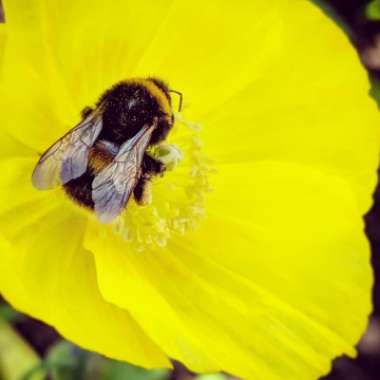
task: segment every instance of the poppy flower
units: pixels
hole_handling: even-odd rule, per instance
[[[7,34],[0,88],[0,169],[0,291],[13,306],[54,326],[63,336],[92,351],[149,368],[170,367],[170,359],[178,360],[196,372],[224,371],[249,380],[315,379],[329,371],[333,357],[344,354],[355,356],[355,345],[364,331],[371,308],[372,279],[368,243],[363,231],[363,216],[370,206],[375,183],[379,149],[379,116],[375,104],[368,96],[369,82],[355,51],[342,31],[313,4],[306,1],[188,1],[176,0],[112,1],[4,0]],[[131,198],[122,214],[113,223],[101,224],[93,214],[71,200],[60,186],[47,192],[33,188],[31,177],[41,153],[80,121],[83,108],[94,105],[102,94],[114,84],[129,78],[145,78],[155,76],[183,95],[183,109],[166,141],[151,152],[169,166],[162,177],[153,178],[151,203],[140,207]],[[174,112],[179,102],[172,94]]]

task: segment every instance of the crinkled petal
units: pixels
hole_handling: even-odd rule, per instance
[[[6,82],[2,84],[2,92],[6,94],[8,115],[12,115],[12,122],[5,123],[14,135],[37,149],[45,148],[78,120],[79,113],[85,106],[93,104],[110,85],[127,77],[156,75],[169,82],[172,87],[184,93],[185,105],[190,106],[193,114],[200,115],[222,103],[262,75],[264,67],[281,58],[283,50],[279,43],[287,17],[282,14],[283,9],[280,1],[266,2],[239,0],[235,2],[213,0],[206,3],[202,1],[166,0],[137,2],[123,1],[103,2],[99,0],[92,1],[90,7],[86,1],[32,0],[26,6],[22,0],[4,1],[10,37],[4,66]],[[29,133],[24,132],[27,124]]]
[[[26,144],[38,150],[45,149],[78,121],[81,110],[87,106],[93,105],[102,93],[114,83],[129,77],[155,34],[159,25],[166,16],[171,0],[135,2],[125,1],[115,1],[106,3],[100,0],[91,1],[91,5],[86,1],[30,0],[26,6],[24,1],[12,0],[4,1],[9,37],[4,65],[4,81],[1,85],[1,91],[4,96],[2,104],[7,111],[6,115],[2,115],[4,127]]]
[[[59,189],[54,192],[40,192],[33,188],[29,177],[35,163],[33,158],[27,157],[5,157],[0,162],[1,181],[0,194],[2,201],[0,207],[0,228],[2,235],[0,242],[0,293],[19,310],[38,318],[54,326],[66,337],[86,348],[100,352],[118,359],[130,361],[146,367],[166,367],[171,365],[160,350],[142,330],[129,313],[106,302],[99,293],[96,276],[93,256],[83,248],[82,242],[87,219],[82,217],[74,205],[63,197]]]
[[[2,295],[18,309],[51,324],[66,337],[86,348],[97,351],[121,360],[127,360],[146,367],[168,367],[170,363],[162,352],[142,330],[128,312],[106,302],[99,293],[97,283],[93,256],[82,248],[83,231],[85,226],[84,219],[77,218],[69,208],[46,204],[36,203],[27,207],[28,212],[34,217],[21,225],[9,224],[7,219],[1,222],[3,235],[8,239],[2,238],[0,242],[0,288]]]
[[[283,47],[279,44],[289,12],[283,13],[285,3],[281,1],[253,1],[239,0],[234,2],[214,0],[205,2],[201,0],[189,1],[180,0],[175,2],[136,69],[136,75],[146,75],[146,73],[153,73],[167,80],[174,89],[182,92],[184,97],[184,109],[195,117],[203,115],[225,101],[252,82],[259,79],[267,66],[272,62],[280,59],[283,53]]]
[[[372,201],[371,195],[377,179],[376,175],[379,153],[379,132],[380,116],[375,102],[369,99],[369,81],[356,53],[345,34],[316,7],[307,1],[282,2],[282,32],[275,46],[281,51],[260,67],[258,79],[247,81],[244,89],[230,97],[226,102],[216,107],[201,119],[204,128],[202,136],[207,153],[218,163],[225,163],[267,160],[275,160],[305,164],[338,176],[352,184],[363,214],[367,211]]]
[[[95,255],[100,290],[107,300],[129,311],[132,315],[169,356],[179,359],[193,369],[218,368],[246,379],[284,380],[293,379],[314,379],[328,371],[332,358],[343,353],[355,355],[353,347],[363,332],[370,309],[371,275],[368,244],[362,232],[363,224],[350,186],[341,180],[305,166],[272,162],[258,164],[232,165],[221,168],[220,179],[224,186],[218,186],[210,197],[207,219],[198,231],[174,239],[166,249],[138,253],[128,252],[124,241],[115,237],[112,232],[95,224],[88,230],[85,244]],[[241,183],[241,170],[246,170],[249,176]],[[209,362],[199,362],[199,353]]]

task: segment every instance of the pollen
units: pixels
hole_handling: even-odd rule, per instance
[[[211,160],[204,154],[202,141],[200,137],[200,126],[196,123],[186,121],[182,115],[177,115],[176,123],[167,141],[152,148],[150,154],[164,163],[167,171],[160,177],[155,177],[150,184],[151,202],[143,206],[138,205],[132,198],[125,210],[113,223],[113,229],[115,233],[121,235],[134,251],[141,251],[157,247],[164,247],[172,236],[185,235],[187,231],[196,229],[201,222],[205,214],[206,195],[212,190],[209,183],[209,176],[213,171]]]

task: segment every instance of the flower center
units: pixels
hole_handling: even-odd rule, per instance
[[[128,202],[128,206],[113,223],[113,229],[115,233],[122,236],[135,250],[140,251],[157,246],[162,247],[166,245],[171,236],[175,234],[182,235],[188,230],[196,228],[205,214],[205,194],[210,191],[208,176],[212,169],[209,161],[202,151],[202,144],[199,134],[200,127],[196,124],[185,120],[179,113],[176,117],[176,122],[167,141],[152,148],[149,153],[164,163],[167,169],[163,177],[154,177],[150,183],[151,202],[144,206],[139,205],[132,199]]]

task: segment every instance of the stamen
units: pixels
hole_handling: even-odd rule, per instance
[[[162,143],[152,149],[151,154],[160,161],[165,164],[166,169],[170,171],[175,169],[179,162],[183,160],[183,156],[182,152],[179,147],[175,144]]]
[[[126,209],[114,223],[114,232],[122,236],[134,250],[141,251],[156,247],[164,247],[173,235],[183,235],[189,230],[195,230],[205,215],[205,195],[211,190],[208,178],[212,170],[210,162],[204,154],[201,140],[199,136],[200,125],[185,120],[182,115],[176,115],[177,124],[170,134],[170,140],[159,145],[150,151],[153,156],[165,163],[167,169],[163,176],[153,178],[151,183],[152,199],[151,204],[144,206],[137,205],[131,198]]]

